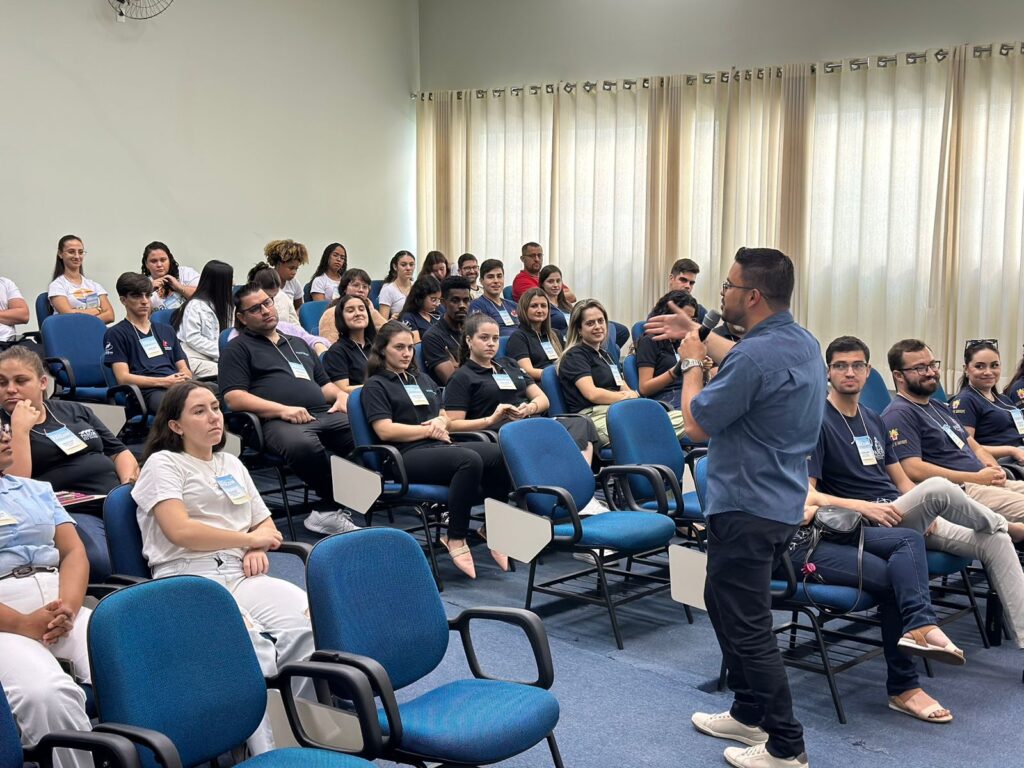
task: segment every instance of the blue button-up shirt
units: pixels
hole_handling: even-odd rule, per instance
[[[796,324],[790,312],[779,312],[757,324],[724,358],[718,374],[691,403],[692,416],[709,436],[707,515],[736,510],[790,525],[800,524],[808,488],[807,458],[816,446],[823,417],[826,392],[826,375],[819,345],[810,333]]]
[[[50,484],[18,477],[4,476],[0,478],[0,575],[6,574],[21,566],[59,566],[59,553],[53,542],[56,525],[73,522],[72,518],[58,502]]]

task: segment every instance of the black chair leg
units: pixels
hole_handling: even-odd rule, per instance
[[[975,593],[966,569],[962,569],[960,573],[969,602],[983,643],[983,647],[987,649],[990,648],[990,642],[985,629],[985,623],[978,605]]]
[[[618,649],[623,651],[624,645],[618,624],[613,601],[610,592],[604,569],[604,565],[599,556],[595,556],[594,561],[596,565],[599,579],[599,586],[609,613],[611,624]]]
[[[688,623],[692,625],[694,622],[692,611],[688,605],[684,604],[684,612],[686,616]]]
[[[430,567],[435,579],[436,584],[439,592],[444,592],[444,585],[441,577],[431,536],[431,531],[425,510],[422,505],[417,505],[415,508],[420,517],[424,532],[425,547]],[[393,522],[393,514],[391,508],[388,509],[392,524]]]
[[[537,563],[537,558],[533,559],[530,564],[530,567],[527,592],[525,604],[525,609],[529,610],[531,609]]]
[[[289,533],[290,537],[292,541],[298,541],[296,535],[293,518],[286,488],[286,480],[283,469],[279,467],[275,467],[279,482],[282,501],[285,512]]]
[[[551,732],[546,738],[555,768],[564,768],[564,766],[554,734]]]
[[[827,648],[820,628],[818,618],[808,612],[806,615],[810,616],[810,621],[822,661],[824,673],[828,682],[838,718],[840,723],[845,725],[847,722],[844,710],[830,661],[828,657]]]

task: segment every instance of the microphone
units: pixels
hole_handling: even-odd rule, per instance
[[[714,310],[710,310],[706,312],[704,319],[698,332],[698,336],[701,342],[704,342],[713,329],[718,326],[721,320],[721,316],[719,312]]]

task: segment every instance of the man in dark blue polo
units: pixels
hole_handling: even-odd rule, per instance
[[[715,714],[695,713],[691,719],[697,729],[712,736],[739,741],[749,748],[730,747],[724,751],[728,763],[745,768],[770,768],[808,765],[801,724],[795,719],[787,676],[772,630],[770,580],[802,518],[808,480],[806,459],[817,443],[825,400],[825,378],[819,344],[807,331],[796,324],[789,310],[795,272],[790,258],[774,249],[740,248],[721,291],[722,319],[749,329],[736,345],[715,334],[702,343],[695,328],[688,332],[681,345],[683,379],[682,406],[688,437],[697,442],[709,440],[707,505],[708,555],[705,603],[726,662],[728,683],[735,696],[730,712]],[[718,375],[704,388],[702,362],[707,353],[721,365]]]

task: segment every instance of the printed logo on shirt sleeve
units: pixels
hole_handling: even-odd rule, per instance
[[[907,440],[905,438],[901,439],[899,431],[897,428],[889,429],[888,435],[889,441],[892,446],[904,445],[907,444]]]
[[[104,348],[104,353],[105,357],[112,357],[114,353],[113,346],[112,342],[106,341]]]

